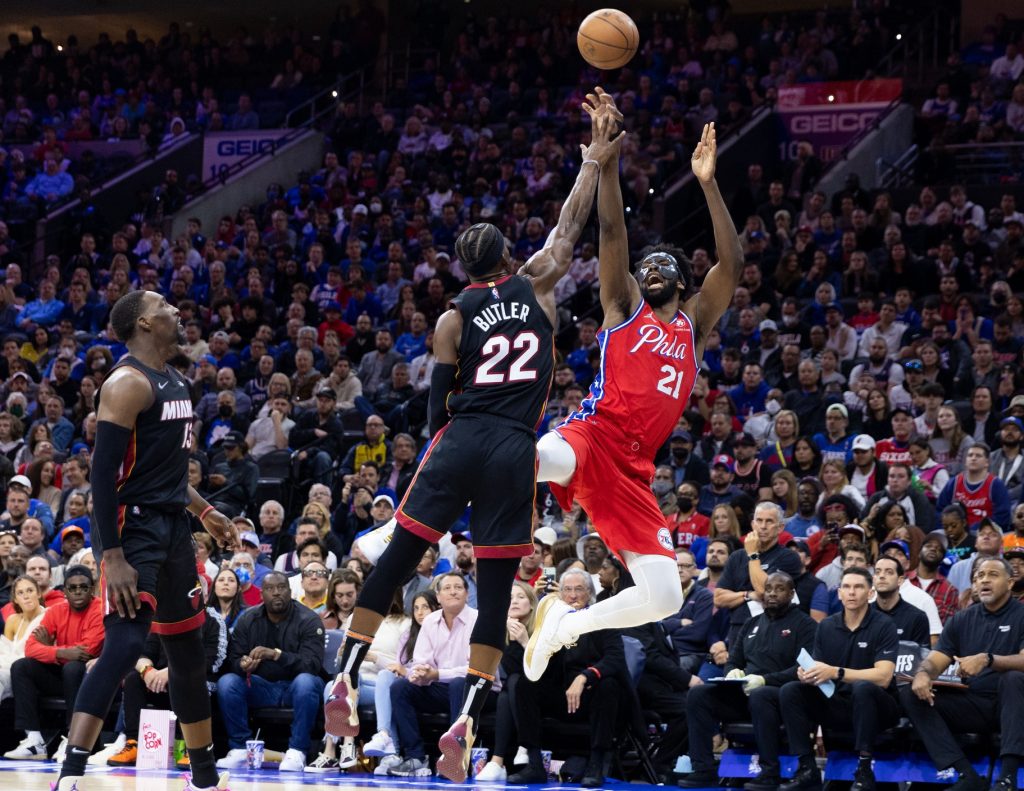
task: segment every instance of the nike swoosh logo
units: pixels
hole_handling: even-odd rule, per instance
[[[161,390],[164,389],[167,383],[165,382],[158,384],[158,388]]]

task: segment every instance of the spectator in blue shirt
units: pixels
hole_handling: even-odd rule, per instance
[[[74,184],[72,177],[68,173],[60,171],[59,164],[54,156],[48,154],[44,164],[44,170],[36,175],[28,184],[25,191],[30,197],[41,200],[48,204],[52,204],[71,194]]]
[[[741,420],[752,414],[764,412],[766,397],[770,387],[763,379],[763,373],[760,363],[750,362],[744,366],[741,383],[729,390],[728,394],[736,405],[737,413]]]
[[[384,321],[384,314],[382,306],[374,294],[368,292],[364,284],[360,282],[352,286],[352,295],[348,302],[344,316],[345,322],[354,326],[359,316],[365,313],[373,320],[374,326]]]
[[[406,360],[410,362],[416,357],[426,353],[426,338],[428,326],[424,314],[420,312],[415,312],[412,317],[410,324],[411,330],[400,335],[396,341],[394,349],[405,356]]]
[[[27,303],[21,312],[18,324],[21,329],[28,329],[37,325],[47,327],[52,326],[58,319],[65,306],[63,302],[55,298],[56,290],[52,281],[45,279],[39,284],[39,294],[38,298]]]

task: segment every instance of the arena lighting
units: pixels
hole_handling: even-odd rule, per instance
[[[625,209],[626,213],[631,213],[631,207],[627,206]]]
[[[332,98],[336,98],[338,97],[338,93],[337,90],[332,90]]]
[[[653,195],[654,194],[654,190],[653,188],[649,188],[649,194]]]
[[[830,94],[827,98],[828,102],[833,102],[836,100],[835,99],[834,95]]]
[[[59,44],[56,47],[56,48],[58,52],[62,52],[63,50],[63,46]]]
[[[902,35],[901,33],[897,33],[895,37],[897,41],[900,41],[902,39]]]

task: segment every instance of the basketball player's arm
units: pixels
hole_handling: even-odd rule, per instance
[[[462,331],[462,317],[457,309],[449,309],[438,320],[434,335],[434,354],[436,358],[431,378],[431,384],[428,400],[428,412],[429,432],[432,437],[448,423],[449,417],[447,406],[448,395],[454,390],[456,384],[459,343]]]
[[[599,295],[604,315],[604,326],[614,326],[628,318],[640,303],[641,295],[638,283],[630,273],[627,233],[619,175],[619,145],[615,145],[615,153],[601,168],[598,189],[599,245]],[[605,92],[597,89],[602,102],[608,103]]]
[[[134,618],[141,605],[137,587],[137,572],[126,560],[121,546],[117,489],[117,481],[123,461],[129,448],[138,415],[152,405],[154,398],[152,386],[144,376],[129,368],[116,370],[105,383],[97,415],[97,432],[92,465],[93,523],[102,553],[107,598],[121,617]]]
[[[707,274],[701,292],[690,299],[684,310],[689,315],[694,317],[698,336],[698,359],[703,352],[704,344],[708,334],[728,308],[740,279],[744,262],[743,250],[733,222],[714,176],[717,154],[717,144],[714,123],[705,125],[701,139],[694,152],[691,163],[694,173],[704,192],[712,222],[718,261]]]
[[[555,285],[567,274],[572,263],[574,246],[579,239],[590,215],[599,178],[600,170],[609,159],[617,159],[617,146],[611,139],[615,122],[615,116],[595,96],[597,111],[591,105],[583,104],[593,119],[592,143],[589,147],[581,146],[583,161],[572,190],[563,204],[556,226],[549,235],[543,248],[533,255],[520,272],[531,277],[534,290],[540,304],[554,324],[556,315],[554,296]]]
[[[241,548],[237,529],[228,517],[211,506],[190,484],[188,490],[190,501],[187,509],[199,519],[204,529],[213,537],[220,547],[233,552]]]

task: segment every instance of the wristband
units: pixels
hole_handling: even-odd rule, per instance
[[[199,520],[202,524],[207,515],[211,512],[216,510],[215,506],[211,505],[207,505],[207,507],[203,509],[199,517]]]
[[[140,676],[144,679],[150,671],[154,670],[154,665],[148,665],[141,671]]]
[[[581,163],[581,167],[586,164],[595,164],[599,166],[600,166],[600,162],[598,160],[592,159],[583,159]]]
[[[275,661],[279,661],[282,655],[282,651],[280,648],[276,648],[275,651],[275,655],[274,659]]]
[[[992,652],[988,652],[987,657],[986,667],[991,668],[994,663],[994,655]]]

